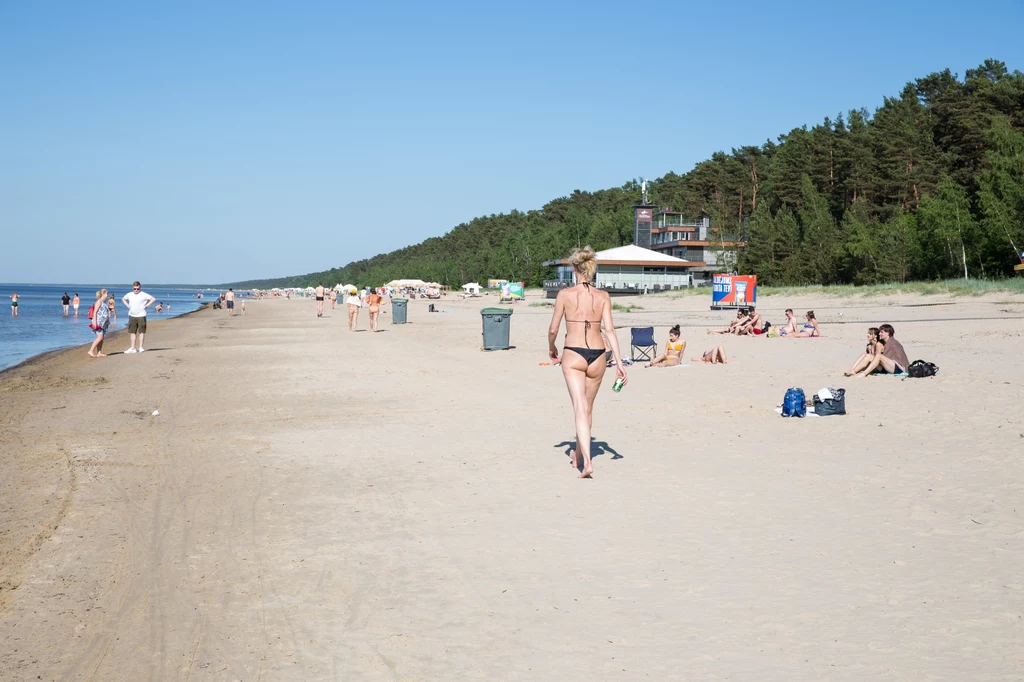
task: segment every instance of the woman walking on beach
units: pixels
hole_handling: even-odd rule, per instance
[[[350,290],[346,301],[349,311],[349,330],[355,333],[358,322],[359,309],[361,305],[361,301],[359,297],[355,292]]]
[[[109,308],[107,302],[108,290],[102,289],[96,292],[96,300],[93,312],[93,323],[90,325],[95,335],[94,341],[88,353],[91,358],[106,357],[107,355],[101,352],[105,334],[109,326],[110,320]]]
[[[378,332],[378,322],[380,306],[384,299],[374,290],[366,297],[365,301],[369,307],[368,306],[369,318],[369,323],[371,332]]]
[[[569,258],[578,284],[561,290],[556,298],[553,316],[548,330],[549,354],[553,364],[560,364],[573,407],[576,431],[576,448],[570,451],[572,467],[579,469],[579,453],[584,458],[580,478],[590,478],[593,472],[590,453],[593,405],[606,370],[605,341],[610,346],[618,375],[626,384],[627,378],[623,367],[612,318],[609,293],[596,289],[592,284],[597,270],[596,253],[588,246],[573,251]],[[555,342],[564,316],[566,324],[563,355],[560,359]]]

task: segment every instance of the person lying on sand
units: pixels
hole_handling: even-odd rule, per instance
[[[853,376],[868,366],[876,356],[881,354],[884,348],[878,337],[879,328],[875,327],[871,327],[868,331],[867,336],[867,344],[865,350],[854,363],[849,371],[845,372],[844,376]]]
[[[678,324],[670,329],[669,334],[670,338],[666,345],[665,353],[657,357],[645,367],[667,367],[676,366],[681,363],[686,344],[686,340],[680,340],[680,327]]]
[[[732,321],[727,329],[720,329],[716,330],[710,329],[706,330],[708,334],[736,334],[741,325],[742,325],[748,321],[747,311],[744,307],[737,311],[737,317]]]
[[[699,362],[711,364],[724,364],[728,363],[724,346],[719,345],[715,348],[705,352],[700,358],[692,358],[692,362]]]

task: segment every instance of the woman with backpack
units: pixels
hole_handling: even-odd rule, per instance
[[[93,318],[90,327],[95,334],[95,338],[91,347],[88,353],[91,358],[106,357],[107,355],[101,352],[105,334],[109,326],[110,320],[110,315],[107,301],[108,289],[102,289],[96,292],[96,301],[93,307]]]

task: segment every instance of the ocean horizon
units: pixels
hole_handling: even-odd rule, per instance
[[[127,328],[128,318],[127,309],[121,302],[121,298],[133,289],[130,283],[112,284],[46,284],[0,283],[0,303],[4,307],[0,316],[0,370],[8,369],[43,353],[90,343],[94,340],[87,316],[87,309],[94,304],[96,290],[107,288],[117,301],[116,330]],[[204,287],[158,286],[143,286],[143,290],[167,306],[158,314],[151,306],[147,316],[152,320],[169,319],[198,310],[204,302],[211,301],[222,289]],[[61,299],[66,291],[71,298],[77,293],[81,301],[77,317],[72,309],[64,317]],[[13,317],[11,307],[11,297],[15,292],[19,295],[18,317]],[[198,292],[203,292],[204,299],[195,298]],[[109,352],[115,348],[104,348]]]

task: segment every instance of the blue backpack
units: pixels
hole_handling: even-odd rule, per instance
[[[806,413],[806,399],[803,390],[799,388],[789,388],[785,395],[782,407],[782,417],[805,417]]]

